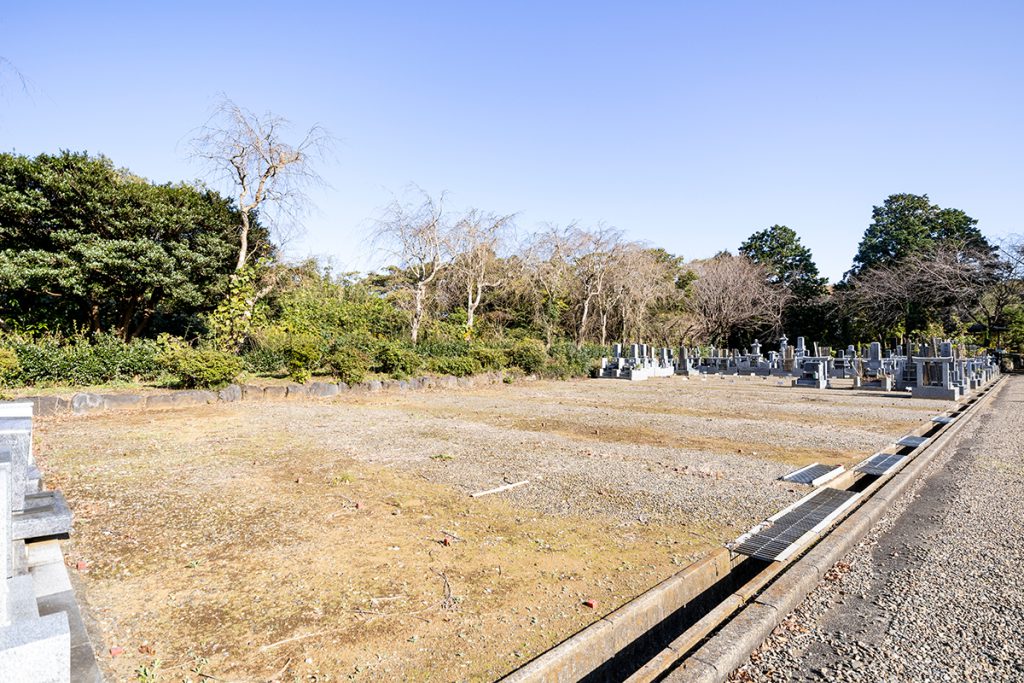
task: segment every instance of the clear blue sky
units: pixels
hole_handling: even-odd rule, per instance
[[[379,208],[411,181],[434,193],[448,189],[454,206],[520,213],[519,225],[528,230],[540,222],[606,221],[638,239],[692,259],[735,247],[753,232],[778,222],[794,228],[833,281],[847,269],[874,205],[895,192],[927,193],[937,203],[966,210],[990,237],[1023,231],[1018,215],[1024,179],[1024,39],[1024,2],[963,3],[626,2],[107,3],[7,2],[0,5],[0,52],[29,82],[24,90],[6,70],[0,83],[0,149],[31,155],[63,149],[101,153],[153,181],[192,179],[201,172],[185,155],[190,132],[204,122],[221,91],[246,108],[286,115],[300,129],[319,122],[341,139],[335,159],[320,168],[331,188],[313,193],[319,211],[307,219],[305,236],[289,246],[290,256],[328,255],[343,269],[373,266],[363,238]]]

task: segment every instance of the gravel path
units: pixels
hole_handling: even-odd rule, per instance
[[[1019,573],[1024,561],[1024,457],[1024,377],[1010,377],[995,398],[936,460],[855,551],[830,571],[825,580],[731,679],[735,681],[983,681],[1024,680],[1024,596]]]

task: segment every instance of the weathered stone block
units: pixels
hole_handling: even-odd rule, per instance
[[[178,399],[181,405],[195,405],[208,404],[217,402],[218,398],[217,394],[211,391],[203,390],[188,390],[177,392],[175,395]]]
[[[337,385],[339,393],[345,393],[350,391],[350,387],[347,383],[343,382],[339,382]]]
[[[160,409],[173,407],[175,404],[173,394],[162,394],[160,395],[150,396],[146,398],[145,405],[147,409]]]
[[[145,406],[145,399],[143,396],[131,394],[108,394],[101,396],[103,408],[110,410],[122,410],[142,408]]]
[[[287,395],[287,387],[283,386],[269,386],[265,388],[263,393],[265,398],[269,400],[278,399],[284,399]]]
[[[242,400],[243,396],[242,388],[236,384],[231,384],[219,391],[217,395],[219,400],[223,402],[234,402]]]
[[[367,387],[370,392],[377,392],[382,391],[383,387],[382,382],[376,380],[372,380],[365,383]]]
[[[308,395],[312,397],[323,398],[334,396],[338,394],[339,390],[338,385],[330,383],[320,382],[313,382],[308,388]]]
[[[308,396],[308,388],[304,385],[296,383],[289,383],[286,387],[286,398],[293,399],[304,398]]]
[[[24,399],[33,403],[34,415],[43,417],[50,416],[65,412],[70,409],[70,404],[68,400],[57,396],[39,396]]]
[[[96,394],[87,393],[81,392],[74,395],[71,400],[71,404],[72,412],[77,415],[82,415],[103,410],[103,398]]]
[[[252,400],[260,400],[264,399],[264,387],[253,385],[242,385],[241,389],[242,391],[242,398],[247,401]]]

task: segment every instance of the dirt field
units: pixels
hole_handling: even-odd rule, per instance
[[[675,378],[633,384],[613,381],[533,382],[451,391],[350,395],[321,402],[238,403],[162,412],[134,412],[38,420],[36,449],[49,486],[63,488],[76,516],[75,531],[65,548],[103,641],[97,644],[102,666],[113,680],[139,680],[139,666],[156,670],[157,680],[280,681],[395,680],[492,680],[508,672],[801,495],[802,491],[775,478],[810,461],[851,464],[938,412],[945,404],[866,392],[787,389],[759,379],[691,381]],[[527,478],[531,483],[504,493],[473,499],[467,494]],[[115,645],[126,651],[114,659],[107,651]]]

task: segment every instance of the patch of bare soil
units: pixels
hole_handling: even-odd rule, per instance
[[[86,562],[85,591],[106,640],[99,647],[104,666],[116,680],[135,680],[137,668],[160,659],[161,680],[198,679],[192,668],[225,680],[489,680],[502,675],[692,561],[712,544],[681,526],[623,525],[617,521],[546,516],[511,505],[498,495],[475,499],[420,478],[308,448],[291,448],[287,434],[221,432],[236,416],[190,412],[118,415],[48,424],[41,445],[45,469],[66,493],[76,514],[76,531],[68,551],[70,563]],[[128,653],[112,661],[104,655],[114,645]]]
[[[463,391],[345,397],[336,401],[247,403],[191,409],[40,420],[35,443],[48,485],[63,489],[75,514],[75,531],[66,548],[72,568],[83,563],[84,595],[102,631],[101,664],[114,680],[137,680],[139,666],[156,667],[160,680],[318,680],[492,680],[503,675],[661,580],[804,492],[775,479],[780,473],[811,460],[847,462],[920,422],[920,411],[872,397],[842,399],[852,405],[807,405],[800,394],[762,386],[732,388],[651,382],[644,386],[613,382],[528,384]],[[468,493],[524,478],[531,484],[490,496],[472,499]],[[106,654],[114,645],[127,651],[115,659]]]

